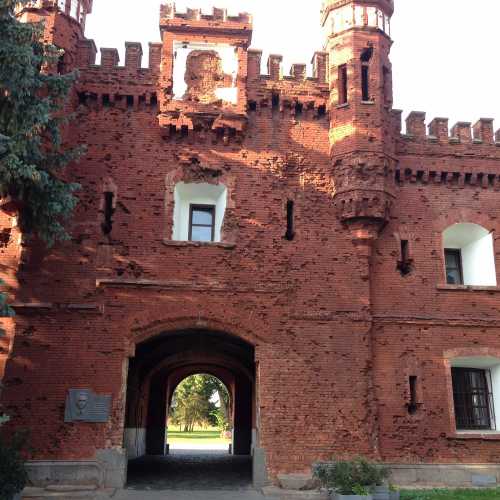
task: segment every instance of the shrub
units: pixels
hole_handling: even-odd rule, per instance
[[[331,463],[326,463],[316,464],[313,468],[314,475],[321,483],[325,487],[346,495],[353,494],[366,494],[361,492],[368,492],[370,488],[382,484],[387,478],[389,474],[388,469],[376,463],[370,462],[363,458],[359,457],[352,461],[335,461]]]
[[[24,446],[26,441],[26,436],[19,433],[8,439],[0,434],[0,500],[10,500],[16,494],[22,491],[26,485],[27,481],[27,474],[24,465],[24,461],[21,455],[21,450]]]

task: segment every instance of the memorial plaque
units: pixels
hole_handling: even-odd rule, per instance
[[[90,389],[70,389],[66,401],[65,422],[77,422],[100,423],[106,423],[109,419],[111,404],[111,395],[105,395],[103,396],[95,394]]]

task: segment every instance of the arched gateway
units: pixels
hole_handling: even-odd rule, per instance
[[[143,341],[136,346],[135,357],[130,359],[127,383],[127,397],[124,439],[124,446],[130,459],[148,455],[160,456],[167,453],[167,418],[175,387],[187,376],[201,372],[211,374],[219,378],[227,387],[231,396],[232,404],[230,420],[233,424],[233,440],[231,449],[234,455],[252,455],[256,444],[255,379],[255,354],[254,347],[242,339],[226,333],[212,330],[187,328],[179,330],[165,332]]]

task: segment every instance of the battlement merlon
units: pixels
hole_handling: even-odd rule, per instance
[[[210,33],[237,36],[245,35],[243,36],[248,39],[248,44],[250,44],[252,35],[253,25],[253,20],[251,14],[247,13],[241,13],[237,16],[228,16],[226,9],[213,8],[213,13],[210,15],[203,14],[201,9],[189,9],[184,13],[180,13],[176,11],[174,3],[167,3],[160,6],[160,28],[161,32],[197,33],[210,34]]]
[[[442,117],[435,118],[426,126],[426,113],[419,111],[412,111],[406,119],[406,134],[403,136],[414,141],[445,143],[468,144],[474,143],[489,144],[498,144],[500,141],[500,129],[494,134],[494,120],[490,118],[480,118],[473,126],[471,122],[459,121],[449,131],[448,118]],[[401,118],[402,112],[398,110],[393,110],[393,114],[394,120],[398,121],[396,126],[397,130],[401,132]]]

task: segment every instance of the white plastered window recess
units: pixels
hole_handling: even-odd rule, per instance
[[[494,240],[491,232],[479,225],[471,223],[459,223],[451,226],[443,232],[443,244],[445,263],[446,282],[450,285],[483,286],[497,287],[494,245]]]
[[[195,183],[187,183],[181,182],[175,185],[174,194],[174,211],[172,240],[177,241],[222,242],[222,230],[227,202],[227,187],[221,184]],[[204,231],[205,227],[210,224],[214,225],[212,231]],[[211,213],[213,220],[209,219]],[[197,208],[201,211],[196,213]]]

